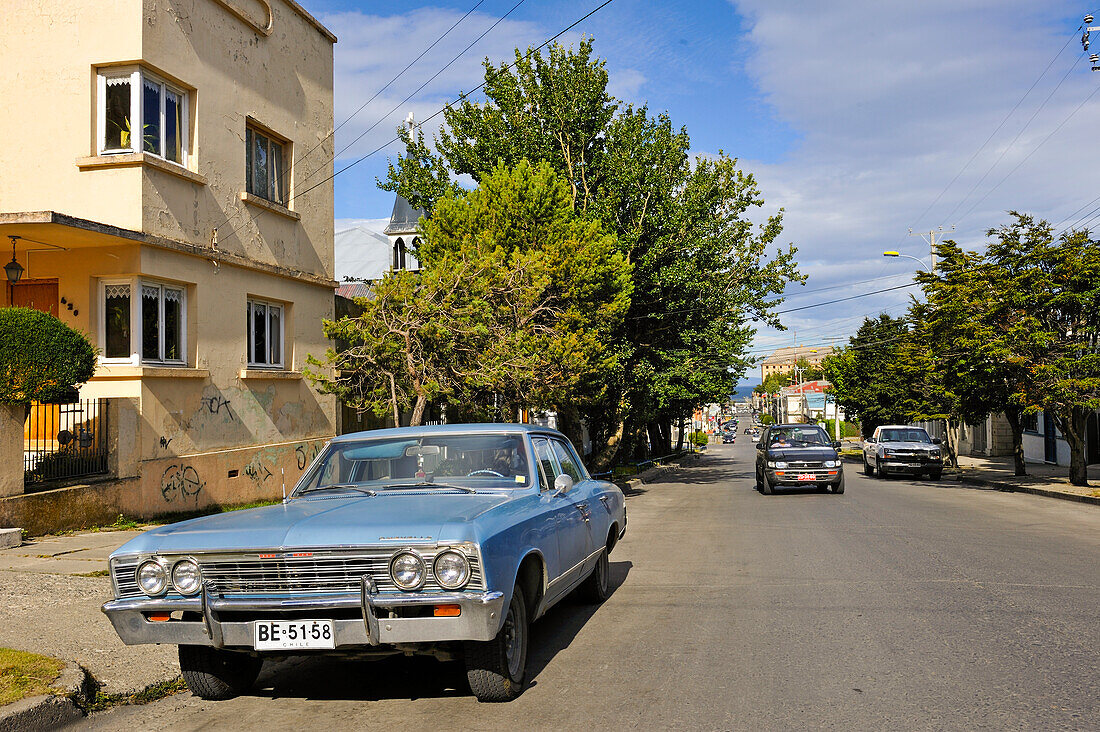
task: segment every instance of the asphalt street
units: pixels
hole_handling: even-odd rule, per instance
[[[847,492],[841,495],[792,488],[767,497],[753,489],[753,446],[743,434],[734,445],[713,445],[702,462],[644,486],[628,497],[629,533],[611,557],[614,594],[599,608],[567,601],[533,626],[528,689],[509,704],[478,704],[465,688],[459,665],[405,657],[373,662],[321,658],[268,665],[251,695],[227,702],[204,702],[182,693],[148,705],[116,708],[93,716],[78,726],[98,730],[301,729],[476,730],[710,729],[1095,729],[1100,727],[1100,618],[1100,511],[1096,507],[1027,495],[960,487],[957,483],[866,478],[855,464],[846,464]]]

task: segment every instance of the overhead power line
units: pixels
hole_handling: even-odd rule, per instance
[[[777,311],[774,314],[778,315],[843,302],[892,291],[913,287],[918,285],[919,283],[914,282],[906,284],[878,290],[829,301]]]
[[[341,169],[334,172],[323,180],[292,196],[288,204],[294,202],[343,173],[400,140],[400,136],[395,136]],[[614,0],[603,0],[605,1],[533,49],[529,53],[538,52],[610,4]],[[468,92],[464,92],[457,98],[449,102],[421,121],[415,124],[415,129],[420,129],[423,125],[441,114],[454,103],[482,89],[487,82],[483,81]],[[231,230],[227,236],[232,235],[255,220],[267,210],[261,209],[247,221]],[[515,63],[503,64],[502,69],[510,69]]]

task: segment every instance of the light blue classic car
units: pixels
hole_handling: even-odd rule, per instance
[[[608,554],[626,531],[625,497],[614,484],[591,479],[570,442],[556,430],[527,425],[489,424],[391,429],[334,438],[304,473],[291,495],[279,505],[208,516],[154,529],[125,544],[109,558],[115,599],[102,606],[124,643],[178,643],[182,675],[194,695],[221,700],[249,690],[265,658],[326,651],[368,656],[412,652],[465,661],[470,689],[481,701],[507,701],[523,691],[530,624],[575,588],[589,601],[600,602],[608,596]]]

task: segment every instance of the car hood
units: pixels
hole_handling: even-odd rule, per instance
[[[808,461],[836,459],[837,453],[833,448],[825,446],[817,447],[770,448],[768,451],[768,459],[773,460],[806,460]]]
[[[284,549],[327,546],[354,546],[383,543],[431,543],[439,540],[444,525],[470,522],[485,512],[512,499],[509,494],[479,493],[404,492],[389,494],[380,491],[376,496],[329,495],[298,499],[272,506],[217,514],[152,529],[119,548],[115,554],[155,552],[243,551],[253,549]]]
[[[889,442],[878,443],[885,449],[900,450],[927,451],[936,450],[940,449],[940,446],[928,443],[918,442],[893,441]]]

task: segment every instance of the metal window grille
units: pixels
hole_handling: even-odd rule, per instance
[[[54,482],[108,473],[108,399],[91,399],[62,404],[48,404],[32,403],[24,428],[24,483],[26,487],[38,486],[47,487]]]

